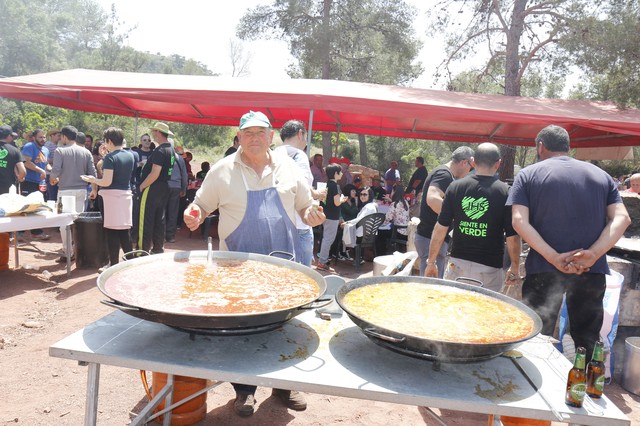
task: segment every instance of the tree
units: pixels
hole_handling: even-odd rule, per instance
[[[275,38],[287,41],[291,53],[298,63],[290,65],[288,73],[294,78],[321,79],[335,79],[386,84],[408,84],[422,73],[421,65],[414,62],[421,45],[415,37],[411,24],[415,17],[415,9],[401,0],[276,0],[270,5],[257,7],[244,15],[237,28],[237,34],[240,39]],[[362,134],[359,138],[361,163],[368,164],[365,139]],[[323,153],[326,160],[331,156],[330,138],[326,134],[323,138]]]
[[[636,0],[610,0],[602,9],[576,20],[572,21],[566,37],[559,44],[575,58],[575,64],[583,69],[585,78],[581,91],[587,98],[602,100],[611,100],[623,107],[640,107],[640,3]]]
[[[440,34],[446,34],[447,40],[446,58],[438,69],[437,77],[445,73],[451,78],[451,66],[454,62],[471,58],[479,46],[488,55],[482,62],[485,66],[473,71],[480,76],[486,75],[497,76],[496,71],[502,70],[503,95],[520,97],[526,73],[537,70],[538,74],[548,76],[550,81],[562,79],[568,70],[562,61],[553,61],[558,52],[557,45],[572,20],[577,16],[583,16],[588,8],[595,8],[601,1],[571,0],[461,0],[441,0],[432,11],[433,22],[431,30]],[[516,151],[514,146],[502,145],[501,152],[503,160],[500,172],[501,179],[512,179]],[[558,93],[556,89],[551,93]]]
[[[231,77],[246,77],[249,73],[249,66],[251,62],[251,52],[245,52],[244,47],[241,41],[234,39],[229,39],[229,55],[232,67]]]

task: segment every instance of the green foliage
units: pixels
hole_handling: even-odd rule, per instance
[[[262,37],[283,39],[288,42],[291,54],[299,61],[290,71],[292,77],[334,79],[371,82],[385,84],[401,84],[410,82],[422,73],[422,65],[413,63],[421,46],[420,42],[415,38],[411,24],[415,17],[415,9],[401,0],[341,0],[327,1],[295,0],[290,1],[276,0],[269,6],[259,6],[245,14],[237,27],[238,38],[252,40]]]
[[[575,62],[584,72],[586,81],[578,88],[576,96],[584,96],[592,99],[611,100],[624,107],[640,107],[640,3],[636,0],[608,0],[602,9],[595,9],[589,14],[577,17],[571,23],[567,36],[562,39],[561,46],[575,58]]]

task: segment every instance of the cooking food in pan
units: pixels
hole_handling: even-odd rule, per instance
[[[216,258],[210,263],[200,257],[182,260],[167,259],[160,264],[153,262],[139,264],[134,267],[122,269],[112,274],[104,284],[104,292],[119,302],[147,310],[181,314],[252,314],[276,311],[300,306],[313,301],[320,296],[320,286],[311,276],[300,271],[282,266],[254,260]]]
[[[410,336],[437,341],[475,344],[480,343],[496,343],[517,341],[530,335],[534,329],[534,322],[530,315],[517,307],[491,296],[451,286],[410,282],[388,282],[368,285],[352,289],[344,297],[343,304],[345,309],[362,320],[375,326]]]

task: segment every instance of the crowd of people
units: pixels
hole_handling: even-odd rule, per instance
[[[241,117],[233,146],[215,163],[202,162],[202,170],[194,177],[190,164],[192,156],[174,143],[169,125],[159,122],[142,135],[138,146],[128,150],[122,129],[109,127],[95,145],[90,137],[69,126],[47,132],[34,130],[20,152],[12,143],[17,135],[7,126],[0,127],[0,149],[6,152],[0,165],[0,190],[6,192],[11,184],[18,184],[24,194],[38,190],[49,196],[75,196],[77,213],[87,209],[89,200],[98,200],[107,234],[110,265],[117,264],[120,250],[126,253],[136,246],[151,253],[163,253],[165,242],[173,242],[180,222],[194,232],[212,212],[218,211],[219,250],[267,254],[276,251],[290,252],[296,262],[330,272],[332,259],[354,261],[342,234],[365,218],[385,210],[385,223],[396,230],[396,238],[406,240],[411,216],[419,217],[415,240],[420,275],[450,279],[465,277],[482,281],[487,289],[498,291],[521,280],[519,267],[522,240],[531,248],[526,260],[522,300],[542,317],[542,334],[552,335],[564,294],[574,342],[591,354],[602,324],[605,275],[608,271],[605,255],[631,223],[617,188],[625,182],[617,182],[598,167],[569,157],[570,137],[564,128],[551,125],[541,130],[535,141],[539,162],[520,171],[511,187],[497,178],[501,161],[500,150],[492,143],[480,143],[475,150],[463,145],[453,152],[449,161],[428,172],[421,157],[415,158],[415,171],[405,187],[395,160],[385,172],[370,176],[351,170],[350,159],[334,157],[325,162],[321,153],[309,158],[309,136],[303,122],[291,119],[280,128],[282,146],[272,150],[274,131],[268,116],[251,110]],[[256,386],[235,383],[234,409],[240,417],[254,414]],[[274,388],[273,395],[293,410],[304,410],[307,402],[300,392]],[[629,176],[629,191],[640,192],[640,173]],[[384,251],[389,235],[379,230],[379,253]],[[40,230],[31,230],[32,238],[43,238]],[[363,237],[362,228],[355,229],[356,240]]]
[[[25,196],[34,192],[41,192],[43,201],[54,200],[58,206],[64,196],[75,199],[74,212],[98,211],[102,213],[110,262],[100,270],[118,263],[121,249],[126,254],[138,249],[153,253],[163,253],[165,242],[175,242],[176,231],[182,224],[182,212],[189,202],[187,198],[189,184],[198,180],[191,172],[190,163],[193,157],[173,142],[172,133],[167,124],[159,122],[140,137],[140,143],[133,147],[128,147],[122,130],[111,127],[105,130],[101,138],[94,142],[93,136],[79,131],[73,126],[45,130],[39,129],[24,133],[24,140],[20,148],[18,134],[8,125],[0,127],[0,142],[8,160],[0,162],[0,193],[7,193],[13,185]],[[57,262],[66,262],[68,257],[74,261],[74,254],[66,252],[66,231],[61,227],[62,250]],[[47,240],[51,237],[39,229],[33,229],[29,231],[32,240]],[[25,233],[19,233],[18,241],[26,240]]]

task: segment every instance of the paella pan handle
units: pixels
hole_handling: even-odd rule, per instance
[[[124,304],[115,301],[109,300],[103,300],[100,302],[106,305],[126,312],[127,311],[138,312],[142,309],[139,308]]]
[[[294,261],[295,257],[292,253],[284,251],[273,251],[268,254],[268,256],[271,256],[279,258],[289,258],[286,260]]]
[[[151,254],[150,253],[144,250],[133,250],[123,254],[122,260],[125,261],[144,256],[148,256]]]
[[[319,308],[323,307],[327,305],[333,301],[333,298],[320,298],[322,299],[317,299],[305,305],[298,307],[298,309],[305,310],[307,310]]]
[[[397,338],[383,334],[380,333],[371,328],[364,328],[363,331],[366,335],[380,339],[384,341],[387,341],[393,343],[401,343],[405,341],[406,337]]]
[[[464,283],[465,281],[470,282],[476,284],[480,287],[483,287],[484,285],[485,284],[481,281],[473,278],[465,277],[458,277],[454,280],[457,282],[459,282]]]

